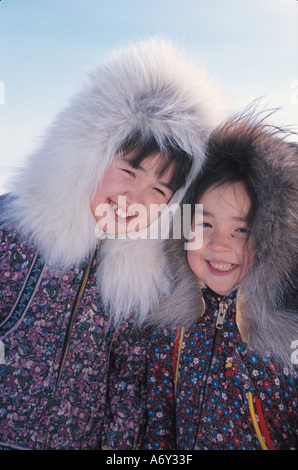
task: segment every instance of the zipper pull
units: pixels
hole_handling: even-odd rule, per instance
[[[217,320],[216,324],[216,328],[218,329],[222,329],[226,313],[228,309],[228,305],[225,301],[221,301],[219,304],[219,311]]]

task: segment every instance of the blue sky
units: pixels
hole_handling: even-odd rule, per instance
[[[298,132],[298,0],[199,0],[74,0],[0,0],[0,194],[6,190],[9,176],[34,148],[38,139],[57,113],[71,98],[85,78],[85,73],[108,55],[110,51],[132,40],[137,40],[159,34],[171,39],[195,57],[203,60],[231,100],[233,111],[241,110],[253,100],[263,96],[263,105],[282,108],[274,117],[274,123],[290,125]]]

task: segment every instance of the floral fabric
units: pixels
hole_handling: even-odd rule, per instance
[[[297,376],[273,362],[270,357],[262,357],[251,350],[243,343],[236,323],[235,296],[229,298],[229,307],[215,349],[213,360],[211,360],[219,302],[209,291],[205,292],[206,310],[199,323],[185,330],[183,338],[178,372],[176,400],[174,386],[176,371],[175,362],[178,352],[176,337],[177,330],[162,330],[155,333],[148,341],[148,420],[146,449],[242,450],[262,449],[262,445],[269,449],[298,449],[297,392]],[[256,421],[263,440],[261,444],[253,422],[252,414]],[[251,405],[254,410],[251,414]]]
[[[60,382],[57,381],[72,309],[88,260],[67,272],[45,266],[35,247],[20,239],[14,228],[1,223],[0,228],[1,255],[0,260],[0,338],[5,348],[5,363],[0,365],[0,448],[37,449],[168,449],[260,449],[261,445],[252,419],[251,401],[266,447],[278,449],[294,449],[298,448],[297,399],[297,376],[274,363],[270,357],[262,357],[247,348],[241,339],[235,320],[235,297],[229,298],[229,307],[211,363],[219,301],[209,292],[205,292],[206,310],[198,324],[186,329],[184,333],[178,371],[176,397],[174,384],[178,351],[179,329],[163,330],[145,335],[134,327],[131,316],[115,329],[109,326],[108,314],[104,309],[96,286],[95,273],[96,263],[95,259],[70,335],[69,348]],[[5,203],[5,197],[0,199],[0,212]]]
[[[142,449],[144,439],[146,412],[146,369],[145,365],[146,357],[146,347],[144,335],[130,323],[114,346],[111,350],[108,394],[102,436],[102,449],[105,450],[137,450]]]
[[[70,334],[69,348],[60,382],[56,381],[63,353],[72,309],[87,261],[67,272],[45,266],[33,246],[21,240],[13,228],[2,223],[0,227],[1,256],[0,263],[0,339],[4,343],[5,363],[0,365],[0,447],[5,448],[30,449],[101,449],[105,410],[113,410],[109,417],[118,429],[117,437],[123,449],[135,442],[138,428],[142,426],[138,396],[143,391],[128,386],[125,370],[117,369],[117,384],[113,382],[113,372],[110,366],[110,356],[116,368],[115,350],[120,355],[122,350],[134,359],[130,362],[133,370],[144,369],[144,360],[137,342],[128,339],[135,334],[131,320],[124,321],[116,330],[109,327],[108,314],[104,309],[96,287],[95,272],[96,258],[93,264],[83,297]],[[127,389],[124,401],[119,404],[114,416],[114,397],[118,391],[112,387]],[[110,442],[108,437],[104,435],[104,446],[108,449],[118,445],[117,441]],[[134,416],[134,428],[126,424],[127,415]],[[0,199],[0,206],[5,204],[5,197]]]

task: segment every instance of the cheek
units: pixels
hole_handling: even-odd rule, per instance
[[[253,246],[244,242],[238,249],[238,253],[237,251],[240,266],[241,268],[240,275],[238,281],[239,282],[243,280],[247,274],[250,267],[254,259],[254,253]]]
[[[102,199],[101,188],[100,188],[96,190],[96,192],[91,195],[90,202],[90,206],[93,214],[95,215],[95,213],[97,206],[103,202]]]
[[[203,265],[203,261],[201,255],[200,250],[188,250],[187,253],[187,260],[190,268],[197,277],[199,277],[202,273]]]
[[[167,212],[165,210],[167,206],[168,205],[164,202],[157,201],[157,199],[154,203],[154,197],[150,199],[148,199],[150,200],[143,205],[145,206],[147,213],[148,217],[146,217],[150,220],[150,224],[152,223],[158,218],[162,216],[165,217],[167,216]]]
[[[90,206],[93,213],[95,212],[96,207],[100,204],[108,203],[107,202],[108,197],[113,197],[120,185],[118,181],[111,175],[110,176],[108,172],[103,179],[101,185],[97,188],[95,192],[91,194],[90,202]]]
[[[242,264],[245,266],[249,265],[253,260],[253,249],[252,245],[248,243],[244,238],[243,240],[239,240],[236,246],[235,245],[235,250],[239,260],[240,264]]]
[[[157,219],[161,217],[168,219],[169,215],[166,209],[168,206],[167,202],[168,202],[167,198],[154,191],[151,186],[143,190],[140,197],[142,201],[141,206],[143,207],[142,214],[146,214],[147,218],[148,225],[150,225]]]

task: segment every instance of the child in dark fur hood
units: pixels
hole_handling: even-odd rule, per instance
[[[202,172],[194,183],[185,202],[203,204],[203,221],[199,222],[203,231],[203,243],[185,251],[182,240],[171,240],[168,245],[168,270],[171,274],[174,287],[171,297],[155,311],[155,322],[159,316],[161,328],[148,337],[148,419],[146,449],[223,449],[298,449],[297,386],[298,330],[297,285],[298,211],[298,154],[296,145],[288,142],[286,134],[250,116],[242,116],[231,120],[213,132],[208,143],[208,159]],[[179,326],[172,328],[165,327],[174,323]]]
[[[59,115],[40,146],[17,177],[10,194],[0,198],[1,223],[0,228],[1,253],[0,262],[0,447],[23,449],[101,449],[102,422],[107,406],[107,397],[118,393],[108,385],[111,368],[111,358],[128,350],[138,363],[139,371],[145,369],[144,356],[132,336],[135,323],[142,324],[149,309],[155,305],[159,296],[168,292],[169,284],[160,281],[164,263],[162,240],[146,238],[147,218],[138,239],[123,236],[136,215],[130,212],[132,204],[139,203],[147,209],[150,204],[180,202],[187,188],[204,161],[206,139],[214,125],[221,120],[222,96],[204,69],[195,65],[169,43],[157,37],[119,50],[92,73],[87,84]],[[131,385],[122,406],[139,422],[138,391]],[[104,238],[97,252],[96,226],[106,229],[109,217],[113,221],[116,237]],[[105,205],[106,215],[96,212],[100,204]],[[119,430],[120,413],[115,418]],[[136,433],[134,425],[130,434]]]

